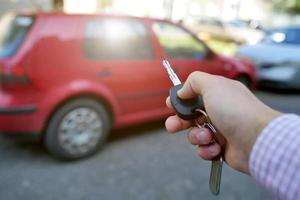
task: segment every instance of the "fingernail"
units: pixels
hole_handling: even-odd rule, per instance
[[[213,155],[215,155],[217,151],[218,150],[214,147],[216,146],[209,146],[208,149],[209,153]]]
[[[202,130],[200,131],[196,134],[197,139],[201,141],[202,142],[206,142],[206,139],[204,135],[205,132]]]

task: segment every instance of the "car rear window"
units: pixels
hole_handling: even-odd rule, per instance
[[[168,23],[169,22],[154,22],[153,25],[153,30],[158,38],[160,44],[164,49],[170,58],[179,59],[192,59],[196,58],[200,59],[204,57],[206,54],[206,48],[203,43],[196,39],[192,34],[188,32],[184,29],[176,25]]]
[[[149,59],[153,58],[153,52],[150,40],[147,29],[144,23],[138,20],[132,19],[93,19],[88,22],[86,27],[83,45],[83,51],[86,57],[90,59],[97,60],[118,60],[141,59]]]
[[[10,14],[3,16],[0,21],[0,58],[5,58],[13,56],[17,51],[33,23],[33,17],[29,16],[17,16]]]

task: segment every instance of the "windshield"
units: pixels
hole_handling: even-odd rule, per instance
[[[286,29],[281,29],[275,30],[271,32],[265,37],[264,42],[266,43],[270,43],[287,44],[300,44],[300,28],[288,28]]]
[[[0,58],[6,58],[14,55],[20,46],[27,33],[33,22],[33,18],[29,16],[17,16],[10,14],[8,14],[3,17],[0,21]]]

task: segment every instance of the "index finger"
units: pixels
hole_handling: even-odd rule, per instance
[[[168,117],[165,123],[165,126],[168,132],[173,133],[183,130],[184,130],[191,127],[192,126],[192,122],[190,121],[186,121],[181,119],[176,115]]]
[[[170,97],[168,96],[166,100],[166,104],[168,108],[173,109],[172,105],[171,104]]]

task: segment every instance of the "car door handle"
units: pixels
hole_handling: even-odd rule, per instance
[[[112,72],[108,69],[102,69],[104,70],[98,71],[96,75],[98,76],[96,77],[107,77],[112,75]]]

